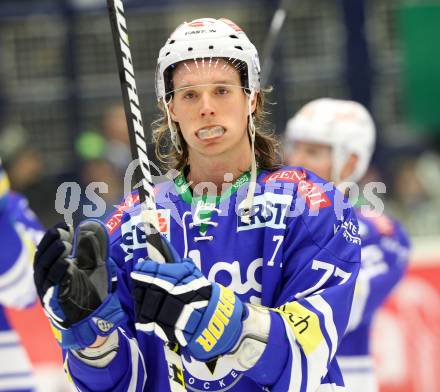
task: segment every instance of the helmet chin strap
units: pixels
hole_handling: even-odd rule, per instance
[[[252,90],[248,97],[248,112],[249,118],[248,131],[250,136],[251,142],[251,175],[248,189],[246,198],[244,202],[244,209],[243,213],[240,218],[242,222],[246,224],[250,224],[251,209],[253,202],[253,198],[256,186],[256,182],[257,172],[256,168],[255,147],[255,135],[256,131],[254,122],[252,114],[252,102],[255,96],[255,92],[256,91]]]
[[[169,107],[168,106],[169,102],[167,102],[165,96],[162,99],[166,111],[167,117],[168,125],[170,132],[171,137],[171,141],[174,146],[179,154],[182,154],[183,151],[181,145],[179,136],[177,131],[174,127],[169,111]]]

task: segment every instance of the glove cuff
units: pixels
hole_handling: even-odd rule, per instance
[[[255,365],[261,357],[267,345],[271,323],[271,319],[269,309],[265,307],[251,304],[245,304],[243,305],[247,310],[247,316],[243,323],[242,331],[237,343],[234,347],[225,357],[229,358],[234,364],[234,369],[241,371],[247,371]]]
[[[110,293],[104,302],[91,314],[86,318],[72,325],[66,330],[52,324],[52,327],[56,329],[58,333],[55,333],[58,341],[62,348],[76,350],[84,348],[93,344],[98,336],[108,336],[120,326],[125,317],[118,297],[116,293]]]
[[[70,350],[73,354],[76,357],[83,362],[91,366],[99,368],[103,368],[107,366],[114,358],[116,356],[119,349],[119,338],[118,333],[119,332],[115,331],[109,335],[105,343],[98,347],[87,347],[83,349],[79,350]]]

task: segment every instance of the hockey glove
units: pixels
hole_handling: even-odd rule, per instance
[[[100,222],[93,220],[86,220],[80,224],[75,233],[66,224],[59,224],[47,232],[38,246],[35,257],[34,270],[34,278],[39,297],[59,344],[64,348],[77,349],[86,347],[92,344],[98,336],[107,336],[114,331],[124,318],[124,314],[117,295],[114,291],[116,282],[116,275],[113,261],[108,258],[108,236],[104,227]]]
[[[178,342],[192,357],[202,361],[206,361],[218,356],[230,352],[241,335],[243,318],[246,314],[247,308],[232,291],[216,283],[209,282],[195,265],[191,259],[181,259],[173,248],[170,243],[163,239],[164,246],[172,256],[174,263],[162,264],[148,260],[137,263],[131,275],[134,284],[133,295],[135,303],[136,329],[149,333],[154,333],[164,341]]]

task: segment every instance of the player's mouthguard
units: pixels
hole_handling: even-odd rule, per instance
[[[214,127],[204,128],[197,131],[197,135],[200,139],[204,140],[212,138],[221,136],[225,133],[225,129],[223,127],[219,126],[212,126]]]

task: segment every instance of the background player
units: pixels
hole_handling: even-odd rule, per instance
[[[17,334],[12,328],[6,317],[5,307],[22,309],[35,303],[36,292],[32,276],[32,263],[36,245],[44,234],[43,229],[38,220],[28,206],[26,201],[23,197],[9,189],[9,180],[0,162],[0,294],[0,391],[29,391],[34,390],[35,386],[30,362]]]
[[[362,212],[361,208],[357,208],[356,213],[359,223],[359,232],[362,240],[361,269],[356,286],[354,300],[347,332],[337,353],[338,359],[348,391],[374,392],[378,390],[372,358],[370,356],[370,329],[374,314],[404,274],[408,259],[409,242],[406,234],[399,223],[385,215],[370,217]],[[287,124],[286,130],[287,152],[285,160],[290,165],[306,167],[327,181],[332,181],[344,189],[344,182],[361,180],[367,169],[374,149],[375,137],[375,128],[372,118],[364,107],[356,102],[324,98],[307,103]]]
[[[169,385],[162,341],[178,341],[182,347],[187,388],[196,391],[259,391],[263,388],[275,391],[341,391],[342,380],[334,355],[348,321],[355,281],[359,268],[360,246],[356,236],[357,224],[351,207],[335,214],[338,193],[331,185],[326,192],[315,184],[317,177],[301,169],[279,168],[274,140],[257,126],[262,114],[263,95],[259,85],[260,66],[257,51],[242,30],[230,20],[205,18],[182,24],[173,33],[159,54],[155,89],[165,115],[156,130],[157,145],[167,142],[169,152],[160,156],[173,168],[179,170],[177,177],[159,186],[155,195],[162,219],[161,232],[172,244],[164,242],[173,264],[160,264],[146,259],[146,239],[138,207],[123,216],[118,210],[105,225],[111,236],[110,257],[105,230],[95,221],[84,221],[74,233],[65,224],[49,230],[38,247],[35,265],[35,279],[40,297],[66,355],[66,368],[80,390],[145,391],[168,391]],[[303,207],[303,214],[294,214],[296,207]],[[117,292],[112,284],[117,278]]]

